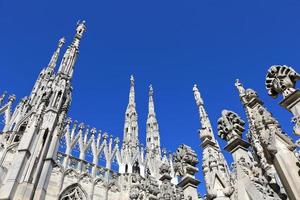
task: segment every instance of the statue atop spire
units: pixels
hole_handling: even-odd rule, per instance
[[[196,83],[193,88],[194,96],[197,106],[198,106],[200,119],[201,125],[202,127],[200,131],[200,138],[203,142],[206,138],[212,141],[215,141],[214,136],[212,131],[212,127],[209,119],[205,109],[204,107],[204,103],[200,93],[198,89]]]
[[[227,163],[221,151],[217,141],[215,140],[210,121],[204,107],[204,103],[196,84],[193,86],[194,97],[199,110],[200,120],[201,125],[200,134],[200,138],[202,142],[201,146],[203,150],[202,155],[202,167],[206,184],[207,194],[207,199],[216,199],[229,200],[233,192],[233,189],[230,177],[230,171],[228,167]]]
[[[239,80],[240,79],[236,79],[235,87],[236,86],[237,87],[240,97],[244,96],[245,94],[245,89],[242,84]]]
[[[131,75],[131,76],[130,79],[130,83],[129,102],[126,111],[125,115],[124,134],[123,143],[130,146],[136,146],[139,144],[138,137],[138,125],[137,120],[138,118],[135,106],[136,106],[135,101],[134,79],[133,75]]]
[[[196,102],[197,106],[199,107],[199,106],[203,105],[203,100],[202,99],[199,91],[196,84],[194,84],[193,89],[194,95]]]

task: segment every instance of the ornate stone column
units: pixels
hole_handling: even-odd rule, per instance
[[[242,139],[242,134],[245,129],[244,127],[245,123],[236,113],[227,110],[223,110],[221,116],[218,121],[218,134],[223,140],[227,141],[227,145],[225,148],[225,150],[231,153],[234,161],[233,165],[234,171],[233,173],[235,178],[234,183],[235,198],[238,199],[248,200],[253,199],[262,199],[277,200],[281,199],[277,194],[281,191],[275,191],[271,188],[266,179],[263,175],[262,171],[258,164],[253,158],[252,153],[247,149],[252,145]],[[281,198],[286,199],[286,196],[281,196],[285,198]]]
[[[262,156],[266,157],[265,164],[269,163],[273,164],[288,195],[289,199],[294,200],[300,199],[300,188],[299,165],[298,167],[299,160],[296,156],[294,151],[296,147],[293,142],[282,130],[278,122],[272,115],[264,106],[262,101],[254,90],[250,89],[245,90],[240,82],[237,81],[236,86],[240,94],[240,98],[244,106],[248,117],[250,133],[251,137],[255,139],[259,145],[260,151]]]

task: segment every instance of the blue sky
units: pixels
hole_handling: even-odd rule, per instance
[[[77,20],[82,19],[87,20],[87,31],[81,43],[79,58],[76,67],[73,82],[74,89],[72,106],[69,115],[73,118],[119,137],[123,134],[124,115],[128,100],[130,74],[134,74],[136,81],[136,99],[139,118],[140,140],[145,143],[145,126],[147,114],[148,86],[152,82],[154,89],[156,112],[160,127],[162,146],[173,151],[182,143],[190,145],[201,155],[197,130],[200,126],[197,109],[193,98],[192,85],[197,82],[216,133],[216,122],[224,108],[238,112],[245,120],[245,116],[234,85],[235,79],[239,78],[243,84],[256,90],[269,108],[279,120],[285,131],[292,135],[291,114],[278,105],[279,99],[274,100],[267,95],[264,84],[267,69],[273,64],[285,64],[293,66],[297,70],[300,65],[300,0],[266,0],[262,1],[220,0],[198,0],[180,1],[176,0],[146,1],[141,0],[117,1],[55,1],[18,1],[0,0],[0,67],[1,71],[0,92],[6,90],[17,95],[18,100],[29,93],[41,69],[47,65],[60,37],[65,36],[68,45],[72,40]],[[200,187],[200,191],[204,194],[204,183]],[[198,177],[203,182],[202,171]],[[219,143],[224,147],[224,142]],[[231,156],[226,154],[227,159]]]

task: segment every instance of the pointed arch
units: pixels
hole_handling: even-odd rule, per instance
[[[60,200],[87,200],[87,196],[86,192],[85,192],[80,184],[79,184],[76,183],[69,186],[60,194],[59,199]]]

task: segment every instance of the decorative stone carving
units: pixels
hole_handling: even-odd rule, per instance
[[[108,181],[108,188],[110,191],[115,193],[120,191],[118,181],[118,177],[119,177],[117,173],[112,172],[109,180]]]
[[[198,173],[198,168],[196,168],[196,166],[199,162],[197,156],[197,155],[194,150],[190,147],[186,145],[182,144],[176,151],[173,158],[174,158],[174,169],[180,176],[184,176],[188,174],[193,176],[197,171]]]
[[[129,195],[129,197],[131,200],[135,200],[142,199],[143,197],[142,193],[141,195],[140,186],[138,185],[133,185],[135,186],[131,187]]]
[[[300,79],[300,75],[292,68],[286,65],[274,65],[270,67],[266,76],[266,82],[265,82],[267,90],[268,90],[268,94],[274,98],[275,98],[279,95],[277,94],[281,94],[285,97],[284,98],[288,96],[290,94],[295,91],[295,87],[296,81]]]
[[[229,142],[236,138],[241,138],[242,136],[243,131],[244,133],[245,127],[244,129],[245,122],[235,113],[233,111],[223,110],[222,112],[222,116],[218,121],[218,135],[223,139]]]
[[[171,172],[170,165],[167,163],[162,163],[162,164],[159,169],[160,169],[160,174],[162,175],[167,174],[168,176]]]

